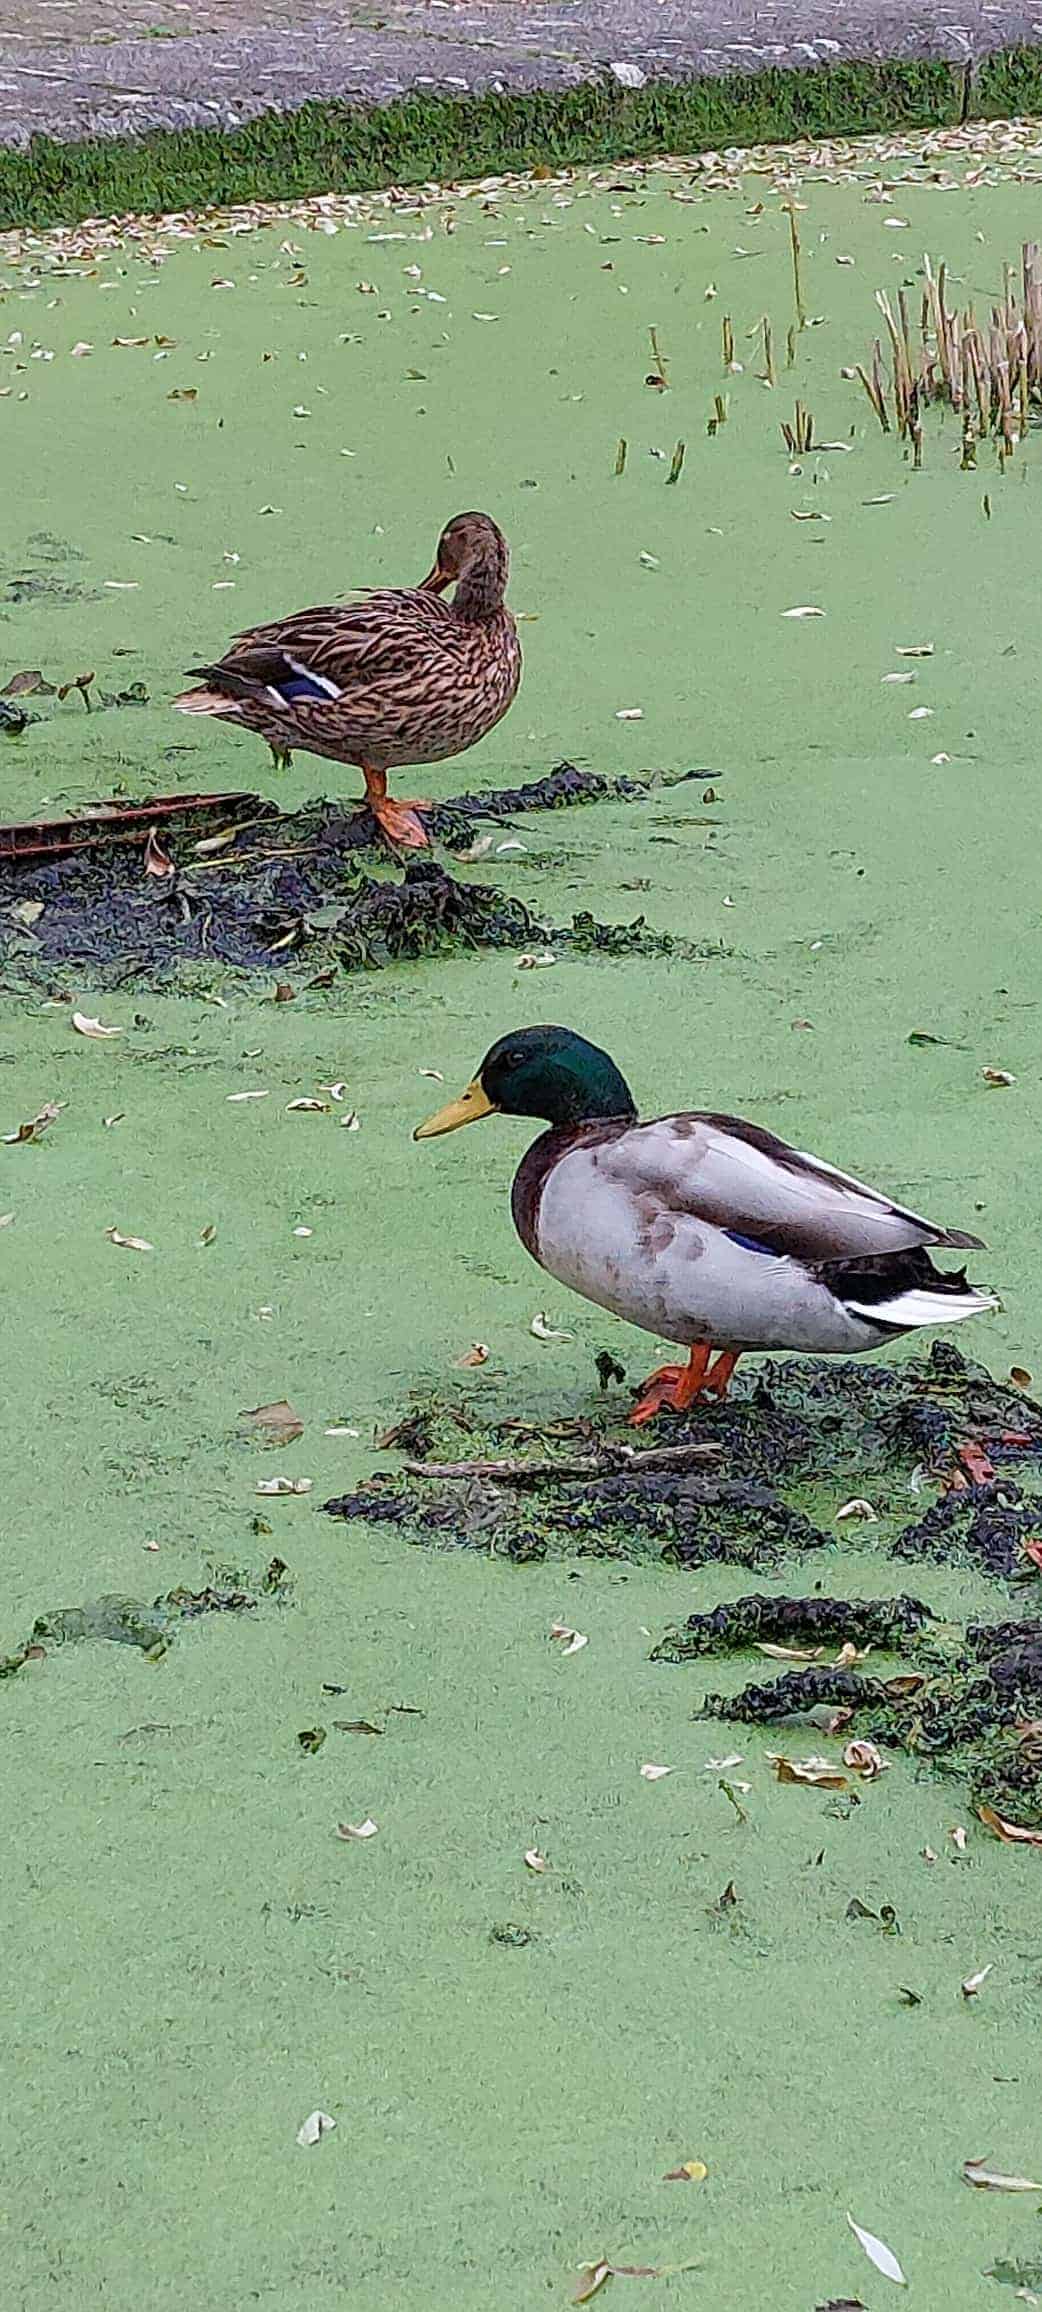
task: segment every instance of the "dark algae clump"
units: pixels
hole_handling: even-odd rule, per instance
[[[106,1595],[81,1606],[57,1609],[37,1616],[26,1644],[0,1659],[0,1677],[13,1675],[29,1661],[38,1660],[64,1645],[98,1640],[138,1648],[151,1660],[158,1660],[169,1649],[181,1623],[214,1614],[252,1613],[263,1597],[281,1600],[288,1594],[287,1569],[282,1560],[273,1558],[258,1582],[249,1586],[244,1576],[236,1576],[233,1582],[211,1584],[196,1592],[182,1585],[149,1603],[116,1595]]]
[[[621,1433],[600,1396],[586,1415],[539,1424],[495,1417],[495,1389],[417,1398],[380,1443],[407,1456],[402,1471],[379,1471],[364,1485],[323,1504],[334,1518],[396,1524],[411,1543],[438,1548],[478,1548],[519,1565],[551,1558],[654,1559],[683,1573],[721,1562],[774,1573],[793,1558],[836,1548],[835,1504],[849,1488],[861,1544],[917,1564],[958,1563],[1040,1601],[1042,1498],[1028,1489],[1042,1451],[1042,1416],[1033,1402],[940,1341],[923,1358],[869,1368],[833,1361],[769,1361],[723,1407],[660,1421],[650,1447]],[[851,1726],[922,1761],[966,1775],[975,1803],[1029,1829],[1042,1824],[1042,1611],[961,1628],[943,1621],[919,1591],[875,1598],[814,1595],[774,1596],[758,1590],[669,1627],[653,1650],[653,1661],[678,1663],[759,1648],[792,1649],[809,1657],[782,1673],[703,1700],[705,1715],[766,1726],[811,1712],[834,1733]],[[909,1506],[929,1488],[935,1496],[925,1513],[909,1519]],[[821,1525],[809,1514],[825,1487],[831,1507]],[[1017,1469],[1015,1481],[1000,1468],[1007,1455]]]
[[[327,800],[285,815],[269,802],[199,838],[198,827],[159,826],[160,858],[144,853],[141,841],[91,838],[89,820],[64,823],[63,848],[39,853],[40,827],[23,830],[38,848],[19,854],[20,829],[0,846],[0,959],[30,974],[58,962],[89,962],[103,979],[213,962],[266,972],[291,958],[316,973],[365,970],[446,953],[544,946],[619,957],[635,954],[711,958],[725,952],[719,942],[700,948],[653,931],[641,917],[627,924],[603,924],[584,911],[562,926],[544,922],[517,897],[484,883],[459,879],[428,854],[399,868],[369,813]],[[504,821],[530,810],[562,809],[610,795],[637,800],[650,790],[631,780],[613,782],[564,765],[544,778],[500,794],[466,795],[436,807],[427,818],[434,841],[465,852],[481,819]],[[26,925],[26,904],[41,908]],[[70,824],[79,847],[68,848]]]
[[[650,1449],[616,1432],[607,1401],[585,1416],[539,1426],[497,1418],[464,1392],[416,1398],[380,1442],[407,1455],[403,1473],[380,1472],[365,1486],[323,1505],[333,1516],[397,1522],[418,1543],[494,1546],[502,1555],[658,1556],[664,1564],[689,1569],[717,1560],[756,1569],[835,1544],[834,1505],[824,1525],[812,1513],[826,1487],[832,1505],[840,1486],[857,1500],[870,1495],[884,1545],[903,1557],[961,1561],[1004,1579],[1036,1578],[1033,1548],[1042,1531],[1042,1493],[1036,1506],[1026,1487],[1042,1456],[1042,1414],[1034,1403],[941,1341],[925,1355],[894,1366],[863,1366],[844,1360],[765,1360],[723,1405],[659,1419]],[[925,1514],[909,1520],[909,1506],[944,1487]],[[966,1469],[995,1471],[986,1482],[971,1482]],[[997,1473],[1008,1457],[1017,1469],[1017,1480]]]
[[[693,1614],[682,1627],[667,1634],[654,1651],[652,1659],[676,1661],[744,1649],[762,1641],[805,1645],[849,1643],[896,1649],[902,1641],[926,1629],[935,1617],[920,1599],[905,1595],[883,1600],[847,1599],[831,1597],[791,1598],[752,1594],[705,1614]]]
[[[996,1481],[971,1485],[945,1494],[916,1523],[906,1528],[894,1541],[894,1555],[904,1558],[946,1560],[958,1554],[994,1578],[1010,1581],[1042,1561],[1042,1499],[1027,1498],[1015,1483]]]
[[[668,1633],[652,1658],[673,1661],[731,1651],[763,1639],[875,1645],[911,1655],[912,1670],[884,1676],[824,1662],[788,1671],[768,1682],[749,1684],[735,1695],[705,1694],[702,1715],[749,1724],[771,1725],[832,1706],[834,1733],[850,1728],[967,1777],[973,1802],[1030,1830],[1042,1829],[1042,1620],[1036,1618],[992,1624],[970,1623],[962,1633],[938,1622],[918,1600],[903,1596],[871,1602],[792,1598],[769,1601],[757,1595],[692,1618],[686,1631]]]

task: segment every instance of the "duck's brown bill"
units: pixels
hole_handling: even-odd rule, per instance
[[[414,1130],[413,1139],[418,1141],[446,1134],[496,1112],[495,1105],[488,1098],[480,1082],[476,1078],[467,1087],[461,1096],[432,1115]]]
[[[434,592],[440,594],[453,582],[450,574],[443,571],[437,561],[429,573],[420,583],[419,590]]]

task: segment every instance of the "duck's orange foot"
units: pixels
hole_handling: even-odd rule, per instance
[[[679,1393],[688,1368],[684,1366],[674,1365],[661,1367],[647,1379],[628,1417],[630,1425],[640,1426],[651,1420],[663,1409],[680,1410]]]
[[[370,798],[370,807],[381,829],[392,843],[404,849],[417,850],[430,847],[429,838],[420,815],[422,811],[429,810],[431,806],[417,801],[398,801],[386,796],[378,800]]]
[[[664,1409],[683,1411],[695,1401],[704,1386],[711,1353],[710,1347],[704,1343],[692,1347],[687,1365],[664,1365],[649,1376],[629,1416],[630,1425],[644,1425]]]
[[[723,1402],[737,1359],[735,1352],[722,1352],[710,1367],[711,1347],[705,1344],[697,1344],[692,1348],[687,1365],[667,1365],[656,1370],[645,1384],[629,1416],[630,1425],[644,1425],[664,1409],[681,1412],[687,1410],[700,1396],[711,1395]]]

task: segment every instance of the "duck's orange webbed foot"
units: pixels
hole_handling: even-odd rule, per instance
[[[367,804],[382,830],[392,843],[404,849],[416,850],[429,847],[429,837],[423,825],[421,813],[431,810],[432,804],[418,800],[400,801],[387,795],[386,773],[363,766]]]
[[[373,814],[384,833],[392,843],[404,849],[417,850],[430,847],[430,840],[419,812],[431,806],[397,801],[386,797],[382,802],[372,804]]]
[[[728,1394],[729,1386],[740,1352],[725,1351],[719,1354],[706,1376],[702,1388],[702,1394],[715,1396],[720,1403],[724,1402]]]
[[[657,1369],[647,1380],[628,1418],[631,1425],[644,1425],[664,1409],[684,1411],[695,1401],[704,1387],[711,1351],[709,1344],[697,1344],[692,1348],[687,1365],[667,1365]]]
[[[738,1360],[738,1352],[722,1352],[711,1365],[711,1347],[705,1344],[696,1344],[691,1350],[687,1366],[668,1365],[658,1369],[650,1376],[629,1416],[630,1425],[644,1425],[662,1410],[685,1411],[701,1396],[715,1396],[720,1403],[725,1399],[733,1372]]]

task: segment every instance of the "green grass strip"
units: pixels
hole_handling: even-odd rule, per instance
[[[264,116],[240,129],[157,132],[132,141],[99,139],[72,145],[35,137],[27,150],[0,152],[0,226],[45,228],[97,215],[157,212],[258,200],[290,199],[324,191],[361,192],[391,185],[466,178],[536,166],[593,163],[634,156],[958,124],[970,105],[977,116],[1042,110],[1042,49],[993,57],[974,71],[942,61],[865,62],[811,70],[774,70],[740,77],[657,83],[629,92],[608,78],[567,91],[496,93],[464,98],[413,97],[373,110],[337,101]]]

